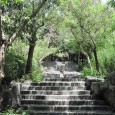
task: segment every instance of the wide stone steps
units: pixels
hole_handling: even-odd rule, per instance
[[[42,82],[26,83],[22,84],[21,99],[21,105],[25,111],[29,112],[29,115],[113,115],[110,108],[104,100],[100,100],[95,98],[95,96],[92,96],[90,90],[86,90],[85,82],[82,79],[80,75],[77,75],[77,72],[64,72],[64,78],[60,78],[60,72],[58,71],[57,70],[54,74],[52,70],[52,73],[46,73]]]
[[[85,84],[85,82],[83,81],[75,81],[71,82],[69,81],[63,82],[65,81],[58,81],[56,82],[52,81],[54,82],[50,81],[42,81],[44,82],[36,83],[38,82],[30,83],[26,84],[26,83],[22,85],[25,86],[84,86]]]
[[[41,87],[37,86],[39,87],[29,87],[26,89],[31,90],[37,90],[35,91],[40,90],[78,90],[76,89],[83,90],[87,88],[81,86],[73,87],[69,87],[71,86],[67,87],[69,86],[65,87],[58,87],[60,86],[56,87],[47,87],[43,86],[45,87]]]
[[[39,105],[41,106],[37,105],[30,105],[32,106],[26,105],[24,105],[22,106],[24,110],[26,110],[30,109],[34,111],[70,111],[70,112],[82,110],[94,110],[92,111],[96,110],[101,111],[101,110],[108,111],[110,110],[109,106],[105,106],[95,105],[88,105],[76,106],[64,105],[60,105],[50,106],[52,105],[47,106],[45,105],[43,106]]]
[[[74,72],[68,71],[63,71],[64,77],[65,78],[72,78],[70,77],[75,78],[81,78],[81,73],[73,71]],[[44,77],[51,78],[60,78],[60,71],[48,71],[50,72],[45,72],[44,75]]]
[[[28,96],[33,94],[33,95],[37,94],[35,95],[90,95],[90,91],[84,90],[79,90],[75,89],[77,90],[67,90],[69,91],[65,90],[56,90],[58,91],[52,90],[54,91],[48,90],[38,90],[40,91],[32,90],[25,90],[21,91],[22,97],[24,95],[28,95]]]
[[[77,95],[79,96],[72,95],[74,96],[70,95],[29,95],[27,98],[25,95],[25,99],[33,100],[37,101],[38,100],[47,100],[45,101],[50,100],[64,100],[62,101],[71,100],[69,101],[74,100],[88,100],[86,99],[90,100],[94,98],[93,96],[89,95]],[[23,99],[24,99],[23,95],[22,98]]]
[[[58,105],[106,105],[108,104],[104,101],[100,100],[82,100],[68,101],[69,100],[65,101],[54,101],[56,100],[52,101],[50,101],[46,100],[48,101],[43,100],[39,101],[41,100],[29,100],[25,99],[27,100],[22,100],[21,103],[23,105],[29,105],[27,104],[32,105],[30,104],[39,105],[43,105],[41,106],[46,105],[55,105],[53,106]]]
[[[77,78],[58,78],[50,77],[52,78],[48,77],[50,78],[44,78],[44,81],[82,81],[81,77]]]
[[[28,115],[112,115],[112,112],[102,111],[92,111],[94,110],[90,111],[82,111],[84,110],[80,111],[68,112],[64,112],[56,111],[58,112],[52,111],[54,112],[48,111],[42,112],[44,111],[38,112],[30,112],[30,114]]]

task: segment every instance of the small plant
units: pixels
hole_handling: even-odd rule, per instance
[[[15,114],[13,110],[11,109],[12,110],[7,110],[3,112],[2,111],[2,115],[17,115],[19,114]]]
[[[16,111],[12,109],[8,109],[8,110],[2,112],[2,115],[29,115],[28,112],[26,112],[20,108],[20,109]]]
[[[36,82],[41,81],[42,81],[43,77],[42,73],[38,70],[33,71],[30,75],[30,79],[35,82],[38,81]]]
[[[94,76],[98,77],[102,77],[102,74],[98,72],[95,68],[91,68],[91,69],[87,67],[84,67],[82,71],[82,73],[83,77],[88,76],[92,76],[96,77]]]

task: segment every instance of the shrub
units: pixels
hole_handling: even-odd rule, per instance
[[[107,45],[106,47],[108,48],[104,48],[98,51],[98,56],[100,64],[100,66],[103,73],[104,71],[104,74],[111,73],[109,72],[115,71],[115,47],[113,46],[111,46],[111,47]]]
[[[32,71],[31,75],[30,73],[30,78],[31,80],[36,82],[37,80],[37,82],[42,81],[43,77],[42,73],[40,72],[42,71],[36,70],[34,71]]]
[[[87,67],[84,67],[82,71],[82,73],[83,77],[88,76],[101,77],[102,77],[102,74],[98,72],[97,71],[95,68],[91,68],[91,69]]]
[[[8,109],[8,110],[2,112],[2,115],[29,115],[28,112],[26,112],[21,109],[20,109],[16,111],[12,109]]]
[[[10,77],[12,79],[16,79],[21,77],[24,73],[25,66],[25,62],[26,62],[23,56],[21,55],[15,54],[14,50],[8,50],[7,53],[5,60],[5,73],[6,77]]]

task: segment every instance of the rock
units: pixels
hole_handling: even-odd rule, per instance
[[[115,113],[115,87],[114,87],[110,89],[109,88],[104,92],[104,96],[105,100],[109,103],[109,106],[110,104],[112,109]]]
[[[91,89],[91,86],[93,82],[97,82],[104,81],[104,79],[97,78],[92,76],[86,76],[85,81],[87,89]]]
[[[102,97],[104,96],[104,92],[107,90],[108,86],[106,82],[92,82],[91,89],[91,90],[93,94],[94,95],[95,95],[101,98]]]
[[[21,87],[21,83],[20,83],[13,81],[12,81],[10,85],[1,85],[0,89],[1,93],[0,97],[1,101],[0,106],[0,110],[2,110],[2,111],[7,109],[10,108],[14,108],[15,109],[20,106],[20,98],[21,100],[20,95]]]
[[[61,72],[65,71],[65,63],[59,62],[57,62],[57,71],[61,71],[59,72],[63,71]]]
[[[20,105],[20,97],[21,87],[21,83],[15,83],[12,87],[12,107],[15,108]]]
[[[5,77],[1,80],[1,84],[4,85],[10,85],[10,84],[12,80],[10,77]]]
[[[3,91],[2,95],[1,108],[2,111],[8,109],[10,106],[11,108],[12,102],[12,94],[10,90],[6,90],[4,91]]]
[[[23,80],[22,83],[25,84],[29,84],[33,82],[30,80]]]

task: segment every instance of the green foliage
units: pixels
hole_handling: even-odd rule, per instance
[[[8,4],[9,0],[1,0],[1,1],[4,5]],[[24,0],[14,0],[14,2],[19,3],[17,2],[22,2]],[[12,2],[13,2],[13,1],[12,0]]]
[[[100,77],[101,76],[102,78],[102,75],[98,72],[97,71],[95,68],[90,68],[92,69],[85,67],[84,67],[82,71],[82,73],[83,77],[87,76],[91,76]]]
[[[102,73],[103,73],[103,72],[107,74],[108,73],[109,73],[113,71],[115,71],[115,49],[114,45],[115,41],[114,40],[112,45],[112,41],[108,42],[107,43],[105,46],[106,47],[99,50],[98,51],[98,57],[100,61],[100,65]]]
[[[2,112],[2,115],[29,115],[28,112],[26,112],[21,109],[20,109],[16,111],[12,109],[8,109],[8,110]]]
[[[111,0],[107,3],[110,5],[115,8],[115,0]]]
[[[43,21],[44,23],[43,28],[38,29],[37,34],[37,38],[42,38],[42,40],[37,40],[33,59],[32,70],[32,74],[25,76],[25,79],[31,79],[34,81],[38,81],[42,80],[43,75],[40,69],[40,61],[47,56],[56,52],[59,48],[61,52],[65,50],[77,51],[81,50],[78,44],[78,41],[86,53],[90,55],[92,65],[92,69],[84,67],[83,72],[84,76],[88,75],[99,76],[115,70],[115,60],[114,62],[115,55],[114,50],[115,52],[115,45],[112,43],[115,43],[114,38],[111,34],[114,34],[115,26],[114,21],[115,23],[115,18],[113,10],[109,9],[104,5],[97,1],[88,0],[84,1],[78,0],[58,0],[58,5],[54,4],[54,0],[48,0],[49,4],[45,4],[43,9],[39,13],[39,14],[35,19],[36,23],[34,27],[38,27]],[[14,79],[20,77],[24,74],[24,70],[27,57],[29,40],[31,42],[31,29],[33,29],[33,24],[29,21],[22,34],[18,35],[23,39],[23,41],[17,41],[11,46],[7,52],[6,56],[5,69],[6,76],[8,76]],[[8,0],[1,0],[5,7],[9,12],[2,17],[3,21],[3,29],[5,33],[9,36],[11,36],[24,20],[29,20],[29,16],[32,12],[32,5],[29,0],[24,1],[20,4],[18,9],[17,7],[16,3],[23,0],[11,0],[8,3]],[[92,38],[95,43],[97,50],[100,68],[100,74],[95,69],[95,61],[93,55],[94,42],[92,42]],[[36,8],[40,1],[35,1],[34,7]],[[111,0],[110,4],[114,5],[114,0]],[[67,54],[61,53],[63,54],[59,53],[60,57]],[[41,35],[42,31],[46,35]],[[28,37],[28,42],[24,39]],[[72,33],[71,28],[73,30],[74,36]],[[38,4],[35,3],[38,2]]]
[[[43,39],[45,40],[38,40],[35,48],[34,53],[32,64],[32,73],[31,73],[28,75],[23,75],[23,79],[29,79],[36,82],[42,81],[43,77],[43,75],[41,69],[41,64],[40,63],[42,60],[44,58],[50,54],[55,53],[57,50],[57,48],[53,48],[53,47],[48,48],[47,43],[47,39]]]
[[[20,78],[24,73],[25,64],[25,60],[23,56],[19,55],[16,55],[13,50],[9,50],[7,53],[5,61],[5,72],[6,76],[11,78],[14,79]]]
[[[30,76],[30,79],[35,82],[38,81],[36,82],[42,81],[43,77],[43,75],[40,70],[36,70],[32,71],[32,72]]]
[[[53,53],[57,51],[57,48],[50,47],[49,49],[47,46],[47,40],[45,39],[43,40],[38,40],[34,51],[33,63],[32,68],[32,72],[29,76],[29,78],[33,81],[41,81],[43,79],[43,75],[40,66],[41,68],[40,60],[41,62],[41,58],[42,59],[48,55]]]
[[[20,115],[16,113],[15,114],[14,110],[11,109],[11,110],[4,111],[2,114],[3,115]]]
[[[41,62],[41,59],[51,54],[55,53],[58,49],[58,47],[52,47],[48,48],[48,43],[47,45],[48,41],[49,40],[45,39],[43,40],[38,40],[36,45],[34,53],[34,57],[33,61],[34,65],[37,64],[38,66],[39,62],[40,60]],[[36,63],[36,61],[37,61],[37,62]]]
[[[15,79],[19,78],[24,74],[25,70],[26,59],[27,55],[26,57],[27,51],[27,46],[21,41],[17,41],[13,43],[11,48],[10,46],[9,49],[7,51],[5,59],[5,74],[6,76],[12,78],[10,79]]]

